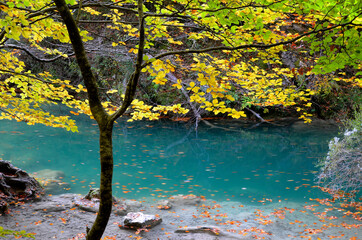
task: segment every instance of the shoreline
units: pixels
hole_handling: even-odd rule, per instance
[[[152,200],[142,201],[119,199],[118,205],[127,205],[126,211],[118,212],[113,211],[102,239],[147,239],[151,240],[176,239],[200,239],[204,240],[219,239],[289,239],[307,237],[326,239],[333,237],[345,239],[357,239],[362,235],[361,226],[361,219],[357,220],[345,215],[337,212],[329,212],[321,219],[320,214],[326,206],[308,205],[304,207],[297,203],[269,203],[259,207],[243,205],[238,202],[218,202],[201,198],[194,195],[176,195],[175,199],[168,198],[172,206],[168,209],[159,209],[158,202]],[[35,232],[35,239],[85,239],[86,226],[90,227],[96,216],[94,212],[82,210],[73,203],[82,196],[75,194],[63,194],[59,195],[46,196],[39,200],[10,206],[11,211],[9,215],[0,216],[0,224],[4,229],[19,230],[24,230],[28,233]],[[120,228],[123,216],[128,212],[141,212],[145,214],[154,214],[163,219],[160,224],[146,231],[141,230],[138,234],[134,229]],[[5,239],[16,239],[11,237]]]

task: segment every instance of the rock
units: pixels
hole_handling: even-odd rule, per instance
[[[127,205],[123,204],[114,204],[113,207],[113,211],[115,215],[122,216],[126,215],[128,211],[128,209]]]
[[[137,209],[142,207],[142,203],[136,200],[127,200],[129,199],[126,200],[122,203],[124,204],[128,207],[127,208],[133,209]]]
[[[36,211],[51,212],[59,212],[64,211],[71,206],[70,204],[66,205],[62,204],[58,202],[42,202],[42,203],[34,207],[35,212]]]
[[[296,64],[298,59],[296,53],[295,53],[288,51],[287,52],[283,52],[281,53],[281,57],[283,64],[284,64],[290,68],[290,69],[295,68],[295,64]]]
[[[84,196],[84,199],[91,200],[97,199],[100,200],[100,189],[98,188],[90,188],[89,192]]]
[[[4,201],[0,201],[0,216],[4,214],[8,214],[9,210],[9,206],[7,202]]]
[[[172,205],[170,201],[168,200],[159,200],[156,204],[158,209],[165,210],[171,209],[172,207]]]
[[[83,198],[75,198],[73,204],[80,209],[89,212],[94,212],[94,213],[98,212],[100,202],[99,201],[90,200]]]
[[[100,203],[100,189],[98,188],[91,188],[87,194],[82,198],[78,196],[74,198],[73,202],[74,206],[75,206],[82,210],[90,212],[98,212],[99,207]],[[119,203],[115,197],[113,197],[113,212],[117,215],[126,215],[128,208],[126,204]]]
[[[29,176],[26,172],[20,169],[15,167],[9,162],[4,160],[0,160],[0,200],[7,202],[14,201],[14,200],[18,201],[33,200],[39,198],[42,193],[43,193],[43,189],[39,183],[34,178]]]
[[[80,194],[70,193],[64,193],[66,194],[54,195],[51,197],[52,201],[56,201],[64,203],[72,203],[75,198],[78,198],[82,196]]]
[[[219,236],[221,232],[221,230],[216,227],[210,227],[206,226],[208,227],[188,227],[181,229],[179,229],[175,230],[175,233],[210,233],[208,234]]]
[[[169,200],[172,204],[177,205],[195,205],[200,203],[201,199],[201,198],[197,196],[192,194],[186,195],[178,194],[180,195],[177,195],[169,197]]]
[[[95,201],[100,201],[100,189],[98,188],[90,188],[89,192],[84,196],[84,199]],[[113,196],[112,195],[112,200],[114,203],[117,202],[117,199]]]
[[[144,214],[141,212],[129,212],[122,220],[123,225],[119,226],[125,228],[137,229],[148,228],[152,228],[162,222],[162,219],[154,215],[150,215]]]

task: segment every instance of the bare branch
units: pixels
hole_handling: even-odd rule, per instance
[[[53,58],[48,59],[40,58],[36,56],[27,49],[27,48],[15,45],[9,44],[6,45],[0,46],[0,49],[7,48],[12,49],[16,49],[21,50],[25,52],[29,55],[36,60],[40,62],[52,62],[56,60],[57,60],[63,56],[60,55]]]
[[[6,33],[5,29],[3,29],[0,34],[0,41],[1,43],[4,38]]]
[[[277,3],[281,2],[283,1],[278,1],[265,5],[257,5],[250,3],[246,5],[242,6],[234,7],[223,7],[215,9],[210,9],[194,8],[190,8],[186,10],[194,10],[208,12],[216,12],[226,10],[240,10],[242,9],[251,7],[252,8],[267,8]]]
[[[264,119],[257,113],[251,109],[247,107],[244,108],[247,109],[249,111],[255,116],[262,122],[263,122],[270,123],[268,122]]]
[[[23,76],[34,79],[38,80],[45,83],[54,84],[50,81],[48,81],[44,79],[38,77],[34,75],[24,73],[20,73],[13,71],[2,69],[0,69],[0,72],[8,73],[10,74]]]

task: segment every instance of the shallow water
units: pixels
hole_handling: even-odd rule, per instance
[[[314,179],[315,163],[326,155],[329,140],[338,134],[339,129],[334,125],[323,122],[308,125],[298,122],[280,122],[276,125],[266,124],[259,125],[238,121],[223,120],[211,122],[218,127],[212,127],[202,124],[196,133],[186,123],[163,120],[152,122],[142,122],[128,123],[121,119],[114,129],[114,195],[127,198],[134,198],[183,194],[195,194],[218,200],[227,200],[254,203],[266,201],[289,200],[295,202],[304,202],[310,198],[319,197],[321,193],[316,189],[312,188]],[[66,187],[65,192],[87,193],[89,186],[97,187],[99,182],[98,130],[94,122],[85,117],[80,117],[78,121],[79,133],[66,132],[65,130],[52,128],[39,125],[31,126],[13,121],[0,121],[0,134],[1,138],[0,157],[29,172],[34,172],[44,169],[62,170],[66,175],[64,181],[70,183],[70,187]]]

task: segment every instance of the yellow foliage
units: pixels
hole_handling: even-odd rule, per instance
[[[258,48],[247,48],[234,51],[227,50],[209,53],[190,54],[183,58],[177,55],[173,59],[170,55],[160,58],[143,57],[143,73],[152,78],[154,83],[162,85],[168,84],[175,88],[189,91],[190,102],[215,114],[221,113],[234,118],[246,117],[242,109],[253,104],[264,108],[274,106],[293,107],[301,114],[300,118],[309,123],[311,115],[306,112],[311,106],[311,97],[329,86],[334,81],[343,81],[360,88],[362,84],[361,78],[317,76],[314,84],[299,88],[289,82],[291,78],[299,77],[305,79],[313,74],[313,69],[306,70],[303,74],[295,73],[284,67],[280,58],[284,46],[280,45],[268,49]],[[230,5],[233,9],[223,8],[216,11],[214,2],[179,0],[172,4],[167,4],[163,7],[155,6],[156,14],[148,10],[144,19],[145,33],[145,49],[152,53],[156,44],[162,46],[156,54],[168,51],[187,50],[190,44],[192,49],[197,50],[205,45],[233,47],[248,44],[272,44],[289,40],[299,35],[294,32],[287,33],[282,30],[294,23],[289,14],[274,10],[273,6],[267,7],[253,7],[240,0],[220,0],[219,4],[223,6]],[[2,110],[0,119],[14,119],[26,121],[30,124],[41,123],[76,131],[75,123],[67,116],[53,116],[48,112],[42,110],[41,106],[61,103],[74,109],[71,114],[91,114],[87,101],[80,101],[74,98],[70,91],[78,93],[86,92],[84,85],[72,86],[69,80],[58,80],[48,72],[33,74],[19,58],[19,51],[5,50],[0,50],[0,72],[6,76],[5,80],[0,82],[0,106]],[[41,42],[49,38],[53,42],[70,43],[66,26],[55,17],[48,17],[54,13],[47,6],[53,6],[51,0],[28,1],[27,7],[14,7],[18,4],[23,4],[23,0],[12,0],[0,5],[2,17],[0,24],[5,37],[13,41],[24,41],[46,55],[68,57],[60,50],[49,48]],[[104,30],[113,30],[114,35],[109,43],[116,49],[125,50],[132,58],[139,53],[139,26],[128,19],[134,10],[122,11],[125,6],[137,4],[135,0],[113,1],[115,9],[101,10],[97,7],[82,7],[81,12],[91,19],[107,19]],[[163,114],[171,113],[186,114],[188,110],[179,104],[168,106],[152,106],[136,99],[131,104],[131,120],[157,119]],[[321,10],[303,14],[303,18],[309,31],[318,19],[322,19],[327,15]],[[110,115],[118,108],[104,101],[103,106]],[[83,41],[88,41],[92,39],[86,30],[80,30]],[[172,72],[178,79],[176,83],[166,80]],[[328,19],[332,23],[341,21],[340,16]],[[231,108],[236,100],[241,105],[240,109]],[[187,7],[182,11],[176,8],[177,3]],[[117,94],[118,90],[112,89],[107,94]],[[165,15],[181,14],[180,18]],[[361,22],[361,18],[356,18],[355,23]],[[139,18],[136,13],[132,19]],[[48,11],[40,12],[47,7]],[[187,21],[193,21],[195,26]],[[314,61],[310,58],[305,61]],[[253,50],[253,54],[248,53]]]

